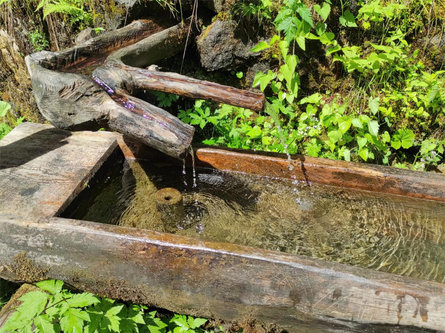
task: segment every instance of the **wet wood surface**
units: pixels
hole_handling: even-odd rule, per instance
[[[444,285],[308,258],[222,243],[212,243],[173,235],[83,221],[54,218],[34,220],[0,215],[0,250],[4,254],[0,259],[0,276],[12,279],[19,279],[30,274],[14,263],[24,253],[33,266],[33,270],[44,272],[45,277],[61,279],[80,289],[106,296],[141,303],[146,303],[178,312],[229,320],[247,321],[256,319],[262,322],[277,324],[291,331],[296,331],[305,326],[315,328],[323,324],[325,328],[352,329],[365,333],[369,324],[385,324],[413,326],[441,330],[445,329],[445,289]],[[29,269],[29,263],[23,269]]]
[[[32,217],[53,216],[61,212],[84,187],[92,176],[116,147],[117,143],[116,137],[113,133],[105,132],[73,132],[57,129],[49,125],[23,123],[0,141],[0,204],[0,212]]]
[[[196,151],[197,163],[202,166],[206,166],[222,170],[244,172],[264,176],[294,179],[305,182],[309,185],[314,183],[338,186],[369,191],[407,196],[416,198],[445,201],[445,175],[436,173],[413,171],[369,164],[340,161],[304,156],[293,156],[290,162],[284,154],[251,153],[244,151],[217,149],[219,148],[201,148]]]

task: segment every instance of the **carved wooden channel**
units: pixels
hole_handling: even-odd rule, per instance
[[[106,296],[163,307],[177,312],[229,320],[247,321],[253,319],[268,323],[275,323],[292,332],[320,331],[383,332],[391,325],[413,326],[435,330],[445,330],[445,285],[381,272],[294,255],[223,243],[209,242],[158,232],[55,217],[72,199],[116,147],[116,135],[104,132],[82,132],[74,133],[54,129],[46,125],[22,124],[0,142],[0,182],[2,190],[0,196],[0,278],[29,282],[46,278],[60,279],[77,288]],[[444,201],[445,177],[369,166],[305,158],[296,161],[295,174],[315,182],[335,182],[341,185],[374,189]],[[290,172],[283,159],[214,149],[200,149],[196,154],[201,163],[227,170],[237,170],[248,167],[252,173],[269,172],[281,177]],[[125,147],[126,154],[131,155],[130,147]]]

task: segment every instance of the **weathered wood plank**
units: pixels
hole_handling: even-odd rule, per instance
[[[136,88],[159,91],[167,93],[175,94],[197,99],[204,99],[246,108],[257,111],[261,111],[264,107],[265,99],[264,94],[240,89],[211,82],[192,78],[175,73],[158,71],[133,67],[117,62],[111,61],[106,65],[95,70],[94,75],[102,80],[114,89],[124,88],[130,91]]]
[[[317,183],[377,192],[400,195],[431,200],[445,201],[445,175],[428,172],[419,172],[369,164],[330,160],[299,155],[292,157],[292,162],[288,161],[285,155],[247,152],[214,148],[201,148],[196,151],[197,163],[202,166],[209,166],[222,170],[244,172],[265,176],[284,178],[290,178],[309,183]]]
[[[44,216],[53,216],[63,211],[117,146],[116,136],[112,133],[106,132],[70,132],[54,128],[49,125],[23,123],[0,141],[0,189],[0,212],[18,215],[39,217]]]
[[[369,324],[389,324],[445,330],[445,285],[397,276],[355,267],[292,255],[228,244],[206,242],[178,236],[136,229],[58,218],[45,218],[38,221],[10,216],[0,215],[0,276],[17,281],[31,275],[26,271],[31,268],[47,277],[61,279],[80,289],[107,296],[142,303],[147,303],[179,312],[230,320],[241,320],[255,319],[265,322],[272,322],[295,331],[301,326],[323,323],[336,327],[363,328]],[[23,260],[27,260],[27,265],[19,265]]]

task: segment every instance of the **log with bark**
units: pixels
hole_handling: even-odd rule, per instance
[[[107,126],[111,129],[138,140],[173,157],[182,158],[188,150],[194,134],[194,128],[184,123],[166,111],[131,95],[136,88],[161,91],[196,98],[207,99],[261,111],[265,102],[263,94],[246,91],[209,82],[194,79],[174,73],[167,73],[140,68],[148,66],[174,55],[183,49],[189,28],[185,22],[161,31],[149,21],[142,20],[133,23],[121,29],[101,35],[73,48],[58,52],[38,52],[27,57],[26,61],[31,77],[34,95],[42,115],[56,127],[70,129],[82,129]],[[92,77],[74,72],[84,67],[104,63],[94,70]]]

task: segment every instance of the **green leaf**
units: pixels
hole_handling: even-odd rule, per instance
[[[340,51],[342,48],[341,49],[340,45],[336,44],[337,45],[329,46],[326,51],[326,55],[329,55],[336,52]]]
[[[2,117],[6,116],[7,112],[8,112],[10,108],[11,110],[11,105],[7,102],[3,101],[0,101],[0,117]]]
[[[348,131],[351,126],[351,124],[352,122],[350,117],[347,117],[347,118],[340,122],[339,121],[338,127],[339,125],[339,130],[344,134]]]
[[[69,309],[68,310],[60,320],[60,323],[61,327],[64,332],[75,333],[82,333],[84,325],[85,319],[89,319],[88,313],[84,312],[83,313],[78,309],[71,309],[73,308]]]
[[[359,148],[365,147],[364,146],[367,144],[368,140],[364,137],[358,137],[356,138]]]
[[[47,315],[40,315],[42,316],[38,316],[34,321],[34,324],[39,331],[39,332],[44,333],[54,333],[58,332],[56,329],[56,325],[53,324],[49,319]]]
[[[53,295],[61,292],[64,282],[57,280],[45,280],[47,281],[43,281],[36,283],[36,286],[43,290],[48,292]]]
[[[388,132],[389,131],[385,131],[382,135],[381,138],[383,140],[381,141],[385,143],[390,142],[390,136]]]
[[[250,51],[251,52],[258,52],[271,47],[270,46],[266,41],[261,41],[253,47]]]
[[[339,141],[342,137],[343,136],[341,131],[337,130],[333,130],[328,132],[328,136],[334,143]]]
[[[297,12],[300,16],[303,21],[310,25],[310,27],[314,27],[314,26],[310,9],[305,5],[303,4],[297,8]]]
[[[325,2],[324,2],[322,7],[321,8],[318,4],[314,6],[315,11],[319,14],[323,21],[327,21],[326,20],[328,17],[331,10],[331,7],[329,3]]]
[[[368,105],[371,111],[371,113],[375,115],[378,111],[379,105],[379,97],[376,98],[370,97],[368,101]]]
[[[299,104],[303,104],[307,103],[314,104],[319,104],[322,99],[322,95],[319,93],[315,93],[302,99],[297,103]]]
[[[353,14],[348,10],[346,10],[340,18],[339,20],[341,25],[345,26],[346,27],[357,27],[357,25],[355,22],[355,18]]]
[[[48,300],[49,295],[43,292],[39,291],[30,291],[18,299],[23,302],[17,310],[25,317],[31,319],[42,313]]]
[[[84,307],[96,304],[100,302],[98,298],[92,294],[88,293],[83,293],[81,294],[74,294],[70,299],[66,300],[70,307]]]
[[[352,121],[352,126],[353,124],[355,128],[359,128],[362,129],[363,127],[362,123],[359,118],[353,118]]]
[[[412,130],[408,129],[404,128],[406,129],[399,129],[393,136],[391,140],[391,146],[395,149],[400,149],[400,147],[407,149],[411,148],[413,146],[415,139],[415,135]]]
[[[198,328],[205,324],[207,321],[207,319],[201,318],[194,318],[191,325],[190,324],[190,328],[195,329],[193,328]],[[191,318],[190,316],[189,318]]]
[[[296,41],[299,47],[304,51],[305,51],[305,37],[300,35],[301,36],[296,37]]]
[[[375,137],[377,137],[379,129],[379,125],[377,121],[373,120],[371,120],[368,124],[368,129],[369,133]]]
[[[369,154],[369,150],[366,148],[362,148],[364,149],[359,149],[359,152],[358,153],[361,158],[365,161],[369,160],[368,159]]]

